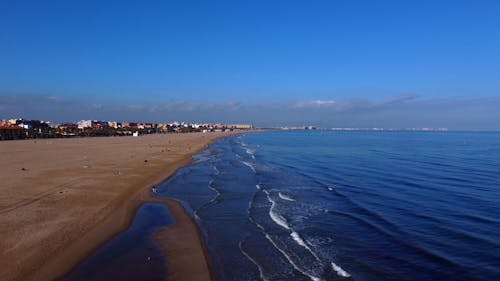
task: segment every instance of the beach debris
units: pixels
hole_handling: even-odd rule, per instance
[[[86,168],[84,169],[89,168],[91,167],[88,165],[84,165],[83,168]]]
[[[143,161],[146,163],[149,161],[147,159]]]
[[[20,169],[23,171],[27,171],[27,169],[23,167]]]
[[[117,171],[113,174],[116,176],[121,176],[124,174],[120,171]]]
[[[156,194],[157,192],[157,187],[158,186],[154,185],[152,187],[152,192]]]

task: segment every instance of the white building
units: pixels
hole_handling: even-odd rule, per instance
[[[82,121],[78,121],[77,124],[79,129],[90,128],[93,126],[93,121],[91,120],[80,120]]]

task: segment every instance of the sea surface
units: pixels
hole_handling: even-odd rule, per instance
[[[177,174],[158,187],[158,196],[178,198],[188,208],[200,227],[212,256],[212,261],[219,280],[500,280],[500,133],[474,132],[345,132],[323,131],[275,131],[243,135],[222,139],[197,156],[196,164],[180,169]]]

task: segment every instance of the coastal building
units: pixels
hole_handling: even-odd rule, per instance
[[[80,129],[79,129],[77,124],[69,123],[64,123],[66,124],[62,124],[57,127],[58,133],[63,136],[74,136],[78,134]]]
[[[108,122],[108,127],[115,128],[115,129],[119,128],[118,123],[119,122],[113,121],[108,121],[107,124]]]
[[[79,129],[92,128],[93,126],[93,121],[91,120],[80,120],[82,121],[78,121],[77,124]]]
[[[23,139],[27,137],[26,130],[22,127],[15,125],[7,125],[5,126],[0,126],[0,140],[8,140]]]
[[[100,129],[108,127],[108,122],[104,121],[98,121],[94,120],[92,124],[92,128],[96,129]]]
[[[228,127],[226,128],[237,129],[244,130],[248,130],[253,128],[253,125],[249,124],[231,124],[226,126]]]
[[[122,128],[136,128],[138,127],[138,123],[132,122],[122,122]]]

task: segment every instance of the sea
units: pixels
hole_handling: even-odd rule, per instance
[[[307,131],[269,131],[229,137],[218,141],[196,157],[196,163],[183,168],[157,188],[157,196],[177,198],[196,220],[208,249],[217,280],[415,280],[500,280],[500,132],[323,131],[311,130]]]

